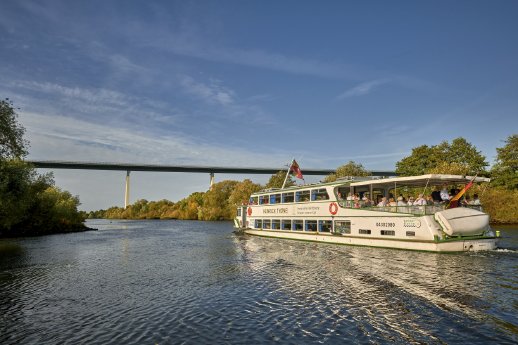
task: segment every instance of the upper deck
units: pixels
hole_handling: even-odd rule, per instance
[[[282,189],[275,188],[253,193],[250,198],[249,205],[257,205],[270,206],[280,204],[289,204],[331,202],[336,202],[342,208],[420,215],[434,214],[445,209],[448,202],[429,202],[423,205],[401,204],[379,205],[383,198],[387,200],[391,197],[395,199],[395,195],[410,197],[414,194],[430,195],[435,186],[457,186],[461,188],[472,180],[474,183],[489,182],[489,178],[468,176],[437,174],[428,174],[419,176],[386,178],[382,179],[378,178],[345,179],[327,183],[321,183],[299,186],[294,186]],[[480,205],[465,205],[480,210]]]

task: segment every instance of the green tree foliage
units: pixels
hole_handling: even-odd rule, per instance
[[[262,185],[254,183],[250,179],[245,179],[244,181],[238,183],[233,190],[230,195],[229,200],[229,206],[234,209],[240,205],[247,204],[249,200],[251,194],[258,191],[262,189]]]
[[[505,224],[518,224],[518,189],[510,190],[500,187],[492,188],[494,187],[480,186],[476,186],[471,193],[478,193],[485,212],[489,214],[492,223]]]
[[[213,185],[211,189],[205,195],[204,202],[202,208],[202,215],[201,220],[215,220],[232,219],[236,209],[231,208],[229,204],[229,199],[233,190],[239,182],[231,180],[224,180],[226,181],[219,182]]]
[[[401,176],[409,176],[420,175],[424,174],[431,169],[438,166],[440,160],[438,152],[434,146],[430,147],[426,145],[422,145],[412,149],[412,154],[409,156],[404,158],[400,161],[396,163],[396,173]]]
[[[17,123],[17,115],[13,106],[9,99],[0,100],[0,160],[4,160],[17,158],[19,159],[25,156],[27,152],[26,148],[28,144],[23,138],[25,129]]]
[[[32,169],[27,164],[20,160],[16,159],[4,161],[0,160],[0,232],[4,232],[8,231],[14,226],[24,220],[28,214],[28,210],[32,205],[34,201],[34,194],[43,191],[50,185],[48,181],[41,186],[35,183],[37,179],[36,175]]]
[[[354,161],[349,161],[348,163],[338,167],[334,174],[327,175],[323,182],[333,182],[340,178],[351,176],[371,176],[371,172],[367,171],[361,164],[353,162]]]
[[[77,209],[79,202],[78,198],[56,188],[51,174],[43,175],[37,174],[33,167],[21,160],[26,153],[27,142],[23,140],[24,128],[17,123],[17,115],[11,103],[7,100],[0,102],[0,236],[42,235],[50,233],[82,230],[86,229],[83,223],[83,216]]]
[[[281,188],[283,185],[285,178],[286,178],[287,170],[282,170],[272,175],[266,185],[265,188]],[[287,187],[295,185],[295,181],[290,173],[286,181],[285,187]]]
[[[493,186],[498,186],[513,190],[518,189],[518,135],[514,134],[507,138],[505,147],[497,148],[497,154],[496,163],[492,168],[491,172],[492,182],[491,182]]]
[[[165,200],[156,202],[144,200],[139,200],[126,208],[114,207],[104,210],[93,211],[89,213],[88,218],[95,218],[128,219],[173,219],[196,220],[228,220],[234,217],[237,206],[248,202],[250,194],[263,188],[261,185],[253,183],[250,179],[246,179],[241,182],[228,180],[216,183],[210,191],[203,193],[197,192],[192,194],[188,197],[175,203]]]
[[[401,176],[405,176],[420,175],[430,173],[447,173],[458,172],[464,175],[482,175],[487,174],[485,169],[488,165],[483,155],[473,145],[468,142],[464,138],[460,137],[453,140],[450,145],[446,140],[437,145],[431,146],[423,145],[412,149],[412,154],[396,163],[396,173]]]

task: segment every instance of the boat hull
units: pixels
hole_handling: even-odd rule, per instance
[[[364,238],[356,236],[350,236],[336,235],[327,233],[309,232],[300,232],[276,230],[264,230],[244,229],[244,233],[256,236],[268,237],[295,240],[317,242],[347,245],[377,247],[407,250],[438,252],[453,252],[482,251],[493,250],[497,248],[498,237],[490,237],[471,239],[453,239],[432,241],[414,240],[403,240],[376,238]]]

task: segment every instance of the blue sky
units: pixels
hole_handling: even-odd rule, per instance
[[[224,166],[281,167],[296,156],[301,168],[335,168],[352,159],[370,169],[394,170],[396,161],[410,154],[412,148],[424,144],[433,145],[462,136],[473,144],[493,163],[497,150],[509,135],[517,133],[518,89],[518,1],[78,1],[33,1],[5,0],[0,3],[0,97],[13,99],[31,144],[29,159]],[[123,204],[124,172],[55,171],[56,183],[81,198],[83,209],[90,210]],[[132,173],[131,199],[178,200],[195,191],[207,190],[209,178],[203,174]],[[216,175],[216,180],[252,178],[255,182],[265,182],[266,176]]]

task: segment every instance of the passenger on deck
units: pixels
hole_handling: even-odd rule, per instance
[[[434,203],[438,203],[442,202],[440,190],[438,186],[436,186],[434,191],[431,194],[432,198]]]
[[[387,206],[387,199],[386,197],[382,197],[381,201],[379,202],[377,206],[379,207],[383,207]]]
[[[410,196],[408,200],[408,206],[410,206],[414,205],[415,200],[414,197]]]
[[[363,207],[370,207],[371,205],[371,203],[369,197],[369,193],[365,192],[362,197],[361,200],[360,205]]]
[[[428,195],[430,196],[427,196],[426,201],[427,205],[434,205],[434,201],[432,195]]]
[[[407,206],[407,204],[404,200],[403,196],[399,196],[397,200],[397,206]]]
[[[444,185],[442,190],[440,192],[440,196],[442,201],[444,202],[450,200],[451,196],[449,194],[447,190],[446,185]]]
[[[427,204],[426,199],[424,199],[423,194],[419,194],[417,199],[415,201],[413,205],[418,206],[423,206]]]
[[[391,206],[397,206],[397,204],[395,200],[393,200],[395,199],[391,197],[390,199],[389,197],[389,201],[388,205]]]
[[[474,199],[473,197],[472,205],[481,205],[481,203],[479,199],[478,194],[474,194]]]

